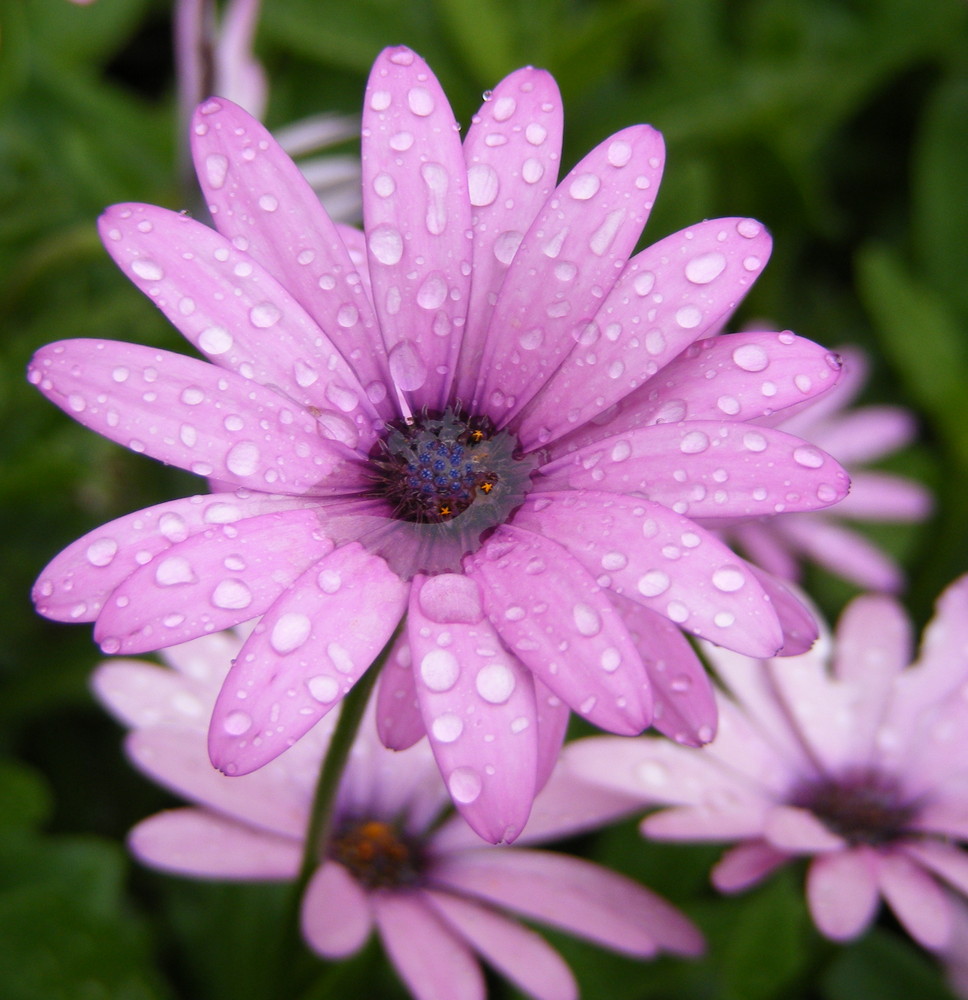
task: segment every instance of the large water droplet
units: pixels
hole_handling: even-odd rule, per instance
[[[478,672],[475,682],[476,689],[482,698],[486,701],[493,704],[504,704],[511,696],[515,687],[515,679],[513,673],[505,663],[493,662],[485,666]]]
[[[310,636],[312,629],[311,619],[303,613],[291,612],[282,615],[272,627],[269,641],[274,650],[282,656],[292,652],[302,646]]]
[[[436,692],[443,692],[451,689],[458,680],[460,668],[459,663],[454,654],[444,649],[435,649],[425,654],[421,660],[419,669],[422,680],[429,689]]]

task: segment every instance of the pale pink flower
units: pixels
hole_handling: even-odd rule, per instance
[[[808,653],[792,659],[759,661],[713,648],[707,653],[728,692],[719,698],[720,728],[716,741],[701,750],[687,750],[660,739],[619,740],[596,737],[570,746],[567,760],[578,773],[610,789],[639,796],[644,803],[671,806],[646,817],[642,832],[655,839],[740,842],[725,854],[713,871],[713,883],[725,893],[744,890],[794,858],[810,858],[805,891],[815,925],[831,939],[846,940],[859,936],[874,919],[882,897],[911,936],[926,947],[941,948],[949,938],[952,924],[951,892],[968,894],[968,856],[960,845],[968,840],[968,576],[946,589],[925,634],[918,660],[910,667],[910,622],[894,599],[884,595],[858,597],[843,614],[832,640],[826,636]]]
[[[865,589],[896,591],[903,587],[904,575],[894,559],[849,525],[853,522],[914,522],[926,519],[932,508],[931,492],[917,482],[895,474],[865,468],[911,443],[917,433],[913,415],[901,406],[871,405],[849,409],[867,380],[868,358],[858,348],[846,347],[839,350],[844,370],[835,388],[810,402],[802,410],[775,423],[780,429],[815,443],[844,464],[851,477],[850,494],[833,509],[792,514],[783,518],[760,519],[737,525],[730,534],[752,561],[781,578],[798,581],[800,573],[799,559],[809,559]]]
[[[651,957],[661,950],[692,956],[702,951],[702,936],[682,914],[649,890],[592,863],[560,853],[483,845],[457,814],[437,825],[449,801],[426,740],[398,753],[381,747],[371,714],[365,716],[339,789],[331,835],[301,903],[302,932],[309,946],[325,958],[342,958],[360,949],[375,927],[390,958],[413,995],[421,1000],[472,1000],[486,995],[478,958],[486,961],[531,996],[545,1000],[566,1000],[577,995],[574,978],[558,954],[514,916],[540,922],[636,957]],[[246,880],[292,880],[299,869],[316,778],[329,738],[332,715],[289,752],[253,774],[231,779],[211,769],[206,748],[206,725],[229,659],[241,646],[232,634],[218,633],[167,650],[164,657],[175,670],[144,662],[118,660],[100,665],[93,678],[97,696],[132,730],[125,747],[139,770],[196,805],[163,812],[136,825],[128,841],[135,856],[152,867],[193,877]],[[629,811],[628,797],[587,786],[560,768],[539,796],[521,842],[547,841],[597,827]]]
[[[192,127],[196,165],[217,229],[151,205],[115,205],[101,219],[103,242],[122,268],[211,363],[147,347],[101,340],[59,342],[39,350],[29,369],[32,383],[75,418],[116,441],[212,480],[216,493],[173,501],[119,519],[74,542],[43,571],[33,593],[40,613],[62,621],[91,621],[106,653],[132,653],[163,647],[262,616],[227,677],[209,730],[212,760],[228,774],[251,772],[291,746],[337,703],[408,618],[380,680],[378,724],[386,745],[402,749],[427,732],[456,803],[482,837],[512,840],[561,747],[569,707],[610,732],[633,735],[651,723],[681,742],[702,743],[714,735],[715,708],[708,679],[682,631],[758,656],[803,651],[816,635],[812,617],[783,587],[745,562],[697,521],[817,508],[842,498],[848,482],[837,462],[799,439],[749,421],[819,393],[836,380],[838,359],[790,333],[748,332],[715,336],[767,259],[770,237],[753,220],[714,219],[673,235],[628,260],[656,194],[663,160],[662,138],[648,125],[630,127],[602,142],[555,187],[562,129],[560,96],[549,74],[527,67],[502,80],[475,117],[463,145],[445,97],[427,64],[407,48],[384,50],[372,70],[363,117],[364,234],[332,223],[303,179],[260,124],[224,99],[201,106]]]

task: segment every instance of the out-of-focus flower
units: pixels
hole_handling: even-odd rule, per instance
[[[525,993],[543,1000],[566,1000],[577,995],[574,978],[557,953],[511,914],[553,926],[619,952],[646,958],[661,950],[693,956],[703,949],[699,933],[683,915],[649,890],[596,865],[558,852],[484,846],[458,815],[437,823],[449,802],[426,740],[398,753],[380,746],[371,713],[364,719],[340,786],[330,834],[301,903],[302,931],[310,947],[327,958],[345,957],[361,948],[375,925],[388,955],[414,996],[424,1000],[471,1000],[486,995],[477,956],[516,983]],[[194,877],[247,880],[294,878],[298,873],[317,774],[332,728],[326,721],[289,753],[249,776],[231,779],[211,769],[206,748],[206,724],[229,660],[241,646],[234,635],[219,633],[165,651],[173,670],[140,661],[103,663],[94,674],[94,688],[101,701],[130,728],[126,751],[140,770],[196,805],[163,812],[140,823],[129,836],[132,852],[147,865]],[[547,841],[601,825],[629,812],[629,797],[590,787],[559,768],[537,800],[522,842]]]
[[[807,558],[864,588],[894,592],[903,588],[903,573],[892,558],[841,520],[911,522],[926,519],[932,507],[931,493],[919,483],[897,475],[864,468],[911,443],[917,431],[912,413],[899,406],[877,405],[848,409],[866,381],[869,366],[865,355],[856,348],[842,348],[843,374],[835,387],[798,412],[777,422],[779,429],[814,442],[843,463],[852,477],[850,494],[832,510],[796,513],[784,518],[761,519],[737,525],[729,535],[754,562],[783,579],[798,580],[800,571],[798,559]]]
[[[713,871],[713,881],[724,893],[743,890],[794,858],[810,857],[806,886],[808,905],[817,927],[831,939],[846,940],[861,934],[875,916],[881,896],[911,935],[925,947],[941,948],[949,938],[953,917],[949,889],[968,894],[968,856],[960,845],[968,839],[968,579],[959,579],[942,594],[916,663],[907,667],[911,643],[909,621],[893,598],[881,595],[860,596],[845,610],[832,641],[826,637],[803,657],[763,662],[712,648],[707,652],[729,693],[720,698],[720,731],[714,743],[700,751],[688,751],[659,739],[620,740],[596,737],[570,746],[568,760],[575,772],[648,803],[673,806],[646,817],[642,832],[655,839],[741,842],[726,853]]]
[[[268,103],[268,84],[264,69],[254,55],[253,46],[262,0],[229,0],[220,18],[214,0],[177,0],[174,13],[176,62],[180,113],[186,135],[194,110],[201,101],[212,96],[224,97],[239,105],[255,118],[264,119]],[[294,159],[333,219],[350,221],[358,219],[360,210],[359,159],[353,156],[328,153],[322,157],[310,155],[356,137],[359,127],[358,118],[323,113],[273,131],[276,141]]]
[[[405,613],[408,621],[380,681],[378,723],[386,745],[402,749],[427,732],[454,800],[480,835],[495,841],[516,837],[558,753],[570,707],[596,725],[626,735],[654,724],[682,743],[711,740],[716,718],[711,687],[682,631],[758,656],[802,652],[816,635],[812,617],[780,584],[746,563],[697,521],[818,508],[844,497],[848,479],[836,461],[802,440],[750,421],[821,392],[835,381],[840,365],[825,349],[788,333],[752,332],[715,336],[768,257],[770,237],[751,219],[714,219],[678,233],[628,259],[654,200],[663,161],[662,138],[648,125],[630,127],[602,142],[555,187],[562,129],[560,96],[549,74],[527,67],[502,80],[476,116],[463,145],[446,98],[426,64],[407,48],[379,55],[367,90],[363,120],[364,234],[332,223],[297,170],[259,123],[222,98],[200,106],[192,128],[195,162],[217,230],[153,205],[115,205],[100,220],[105,245],[125,272],[212,363],[125,342],[75,340],[45,346],[30,364],[30,381],[77,420],[120,443],[213,480],[217,493],[178,500],[121,518],[73,543],[44,570],[33,592],[39,612],[60,621],[96,621],[95,636],[108,654],[152,650],[262,616],[226,679],[209,731],[212,761],[228,774],[252,772],[292,745],[331,709],[384,649]]]

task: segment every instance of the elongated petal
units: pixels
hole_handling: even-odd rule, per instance
[[[577,985],[565,962],[539,935],[518,923],[496,913],[491,909],[453,895],[429,890],[422,896],[443,920],[493,966],[530,996],[540,1000],[577,1000]]]
[[[320,327],[351,366],[384,416],[391,412],[379,406],[388,398],[388,374],[385,355],[371,348],[380,339],[373,306],[338,229],[323,208],[315,191],[268,131],[259,122],[228,101],[217,99],[205,103],[196,113],[193,126],[192,149],[198,176],[216,228],[229,241],[243,246],[248,254],[278,280]],[[304,385],[313,369],[304,367],[311,359],[320,375],[327,371],[315,347],[310,358],[291,359],[303,363],[296,371]]]
[[[769,811],[764,828],[764,836],[768,843],[778,850],[793,854],[814,854],[843,849],[845,845],[843,838],[833,833],[809,810],[792,806],[778,805]]]
[[[388,956],[416,1000],[485,1000],[486,990],[480,967],[469,948],[429,906],[422,893],[378,893],[371,896],[379,932]]]
[[[886,406],[867,406],[839,416],[822,427],[816,441],[846,463],[866,463],[873,462],[909,444],[917,433],[915,419],[910,412],[900,407]]]
[[[588,490],[577,493],[532,493],[514,517],[514,524],[549,536],[562,543],[591,574],[608,568],[612,590],[639,602],[690,632],[751,656],[772,656],[784,642],[776,615],[756,577],[730,549],[698,525],[660,505],[631,497]]]
[[[471,124],[463,145],[474,234],[472,279],[468,326],[461,347],[460,370],[453,394],[462,400],[471,398],[477,378],[489,320],[500,285],[521,240],[556,185],[562,141],[563,118],[561,97],[554,79],[545,71],[525,66],[502,80],[488,96]]]
[[[862,933],[874,917],[879,899],[875,859],[866,848],[820,855],[811,862],[807,878],[807,898],[811,914],[819,930],[828,937],[838,941],[849,941]]]
[[[330,860],[318,867],[306,888],[300,907],[300,922],[303,936],[312,949],[325,958],[338,959],[353,954],[364,945],[372,929],[373,919],[370,902],[365,891],[343,866]]]
[[[417,695],[436,760],[457,808],[479,835],[493,843],[514,840],[524,827],[535,793],[537,758],[536,705],[531,675],[501,644],[500,638],[486,618],[477,584],[471,578],[445,573],[433,578],[415,578],[408,619],[408,634],[413,656]]]
[[[138,728],[162,724],[175,724],[195,729],[202,734],[206,732],[215,690],[209,685],[148,662],[117,659],[99,664],[91,678],[91,686],[99,701],[120,721],[129,727]],[[225,663],[227,669],[230,661],[226,656]]]
[[[926,948],[938,949],[946,944],[952,929],[951,909],[947,893],[943,891],[934,878],[900,851],[879,854],[877,859],[878,881],[881,893],[900,922],[916,941]]]
[[[838,507],[837,515],[841,517],[869,520],[906,522],[923,520],[929,515],[933,506],[933,498],[930,490],[917,482],[887,473],[863,470],[851,472],[851,493]]]
[[[243,647],[221,691],[213,713],[208,748],[214,765],[228,774],[246,774],[278,756],[323,717],[352,686],[386,644],[404,611],[408,587],[379,559],[354,542],[337,549],[311,567],[276,600]]]
[[[658,424],[601,439],[542,467],[542,475],[548,477],[550,488],[593,489],[638,494],[691,517],[718,518],[770,515],[785,511],[807,511],[829,506],[847,495],[850,479],[837,462],[819,449],[781,431],[713,420],[691,420],[672,424]]]
[[[155,556],[120,583],[98,617],[94,637],[108,653],[143,652],[175,644],[246,621],[264,613],[288,585],[333,549],[333,543],[322,533],[316,513],[310,509],[267,514],[232,524],[209,527]]]
[[[192,344],[217,365],[239,373],[263,385],[276,387],[299,405],[316,409],[334,426],[350,424],[338,434],[341,440],[352,434],[360,436],[364,452],[372,445],[374,420],[379,418],[352,366],[289,291],[259,263],[224,236],[187,216],[149,205],[129,204],[110,207],[99,222],[103,241],[119,265]]]
[[[376,723],[383,745],[394,750],[405,750],[426,733],[417,695],[412,666],[412,656],[406,634],[401,634],[396,642],[379,679],[376,697]]]
[[[169,501],[116,519],[86,534],[66,548],[45,567],[34,586],[32,596],[39,613],[58,621],[93,621],[112,592],[123,580],[159,553],[214,525],[229,524],[266,513],[296,509],[314,502],[303,499],[255,494],[218,493]]]
[[[544,684],[537,677],[533,677],[535,693],[538,734],[536,781],[536,789],[542,789],[549,778],[557,760],[566,736],[570,717],[569,707]]]
[[[903,848],[906,855],[938,876],[963,895],[968,895],[968,854],[960,847],[950,843],[926,839],[920,839],[904,843]]]
[[[200,878],[251,880],[285,880],[293,878],[298,870],[302,850],[298,841],[244,826],[232,820],[207,811],[191,808],[183,808],[159,813],[141,822],[133,828],[128,838],[129,850],[143,863],[168,872]]]
[[[789,855],[777,850],[763,841],[752,841],[740,844],[726,852],[714,867],[711,873],[711,881],[720,892],[727,893],[740,892],[758,883],[790,859]]]
[[[37,352],[29,369],[29,378],[52,401],[84,425],[130,449],[199,474],[243,487],[295,494],[340,490],[357,481],[349,463],[350,452],[321,435],[321,425],[312,415],[274,391],[234,373],[188,357],[144,346],[107,341],[77,340],[50,344]]]
[[[690,344],[715,332],[739,303],[768,260],[772,244],[768,232],[751,219],[712,219],[672,235],[645,249],[630,260],[596,314],[593,322],[582,333],[579,343],[522,416],[518,429],[523,441],[550,441],[591,420],[646,382]],[[733,410],[735,404],[723,402],[727,412]]]
[[[572,709],[596,725],[627,735],[638,734],[652,719],[651,693],[645,668],[623,622],[599,584],[562,546],[536,533],[505,525],[499,527],[480,551],[467,560],[468,573],[482,583],[485,611],[504,641],[541,681]]]
[[[491,851],[482,849],[455,854],[434,866],[433,881],[616,950],[647,957],[663,949],[686,955],[696,955],[704,948],[700,933],[678,910],[645,888],[613,872],[578,858],[533,850]]]
[[[427,64],[408,48],[384,49],[371,70],[364,104],[362,158],[364,216],[374,301],[389,356],[390,372],[398,390],[405,392],[414,410],[424,407],[441,409],[447,406],[468,309],[472,249],[470,241],[471,213],[467,190],[467,174],[455,120],[446,96]]]
[[[597,295],[609,293],[644,227],[656,194],[664,160],[663,138],[648,125],[629,127],[606,140],[584,157],[566,176],[528,230],[509,267],[492,314],[472,408],[485,406],[501,425],[516,414],[553,374],[594,316],[600,301]]]

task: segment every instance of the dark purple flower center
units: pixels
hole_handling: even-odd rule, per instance
[[[842,837],[851,845],[884,845],[897,840],[907,833],[910,823],[916,814],[916,806],[904,798],[896,780],[873,769],[854,769],[835,779],[824,779],[804,783],[797,788],[791,798],[791,804],[808,809],[814,813],[830,831]]]
[[[345,867],[360,884],[369,889],[414,886],[419,880],[424,861],[423,852],[416,841],[402,833],[392,824],[375,820],[354,820],[342,824],[329,843],[328,856]]]

